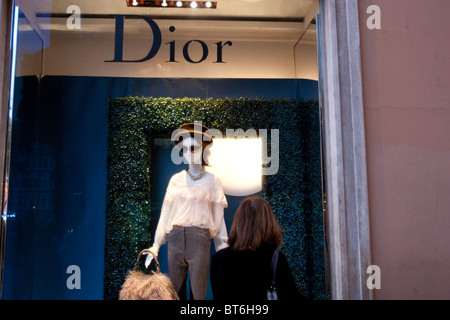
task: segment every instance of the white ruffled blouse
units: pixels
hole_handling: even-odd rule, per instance
[[[210,235],[214,240],[216,251],[219,251],[227,246],[226,241],[228,237],[224,217],[224,210],[228,205],[220,180],[214,174],[207,172],[201,179],[194,181],[188,178],[186,171],[184,170],[172,176],[168,185],[162,207],[153,245],[158,250],[167,240],[167,236],[174,226],[181,226],[186,227],[193,226],[209,230]]]

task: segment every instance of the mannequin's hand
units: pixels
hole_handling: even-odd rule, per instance
[[[151,263],[153,259],[154,258],[152,254],[150,253],[145,252],[144,255],[147,255],[145,262],[145,268],[148,268]],[[158,256],[158,249],[154,247],[150,247],[152,248],[148,249],[155,253],[156,256]]]

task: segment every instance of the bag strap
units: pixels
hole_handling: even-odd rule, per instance
[[[280,249],[281,248],[277,247],[274,252],[274,253],[272,257],[271,267],[272,271],[272,281],[271,286],[274,287],[275,287],[275,283],[276,273],[278,257]]]
[[[159,262],[157,258],[157,256],[154,252],[149,249],[143,249],[139,254],[136,261],[135,266],[133,270],[135,271],[138,269],[140,260],[142,255],[145,253],[152,254],[154,258],[156,265],[157,273],[161,273],[160,268]]]

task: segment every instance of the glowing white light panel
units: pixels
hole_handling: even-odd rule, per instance
[[[262,190],[262,139],[258,138],[244,138],[240,139],[228,138],[215,138],[211,150],[209,162],[211,166],[207,167],[207,171],[213,173],[221,179],[225,194],[233,196],[244,196],[253,194]]]

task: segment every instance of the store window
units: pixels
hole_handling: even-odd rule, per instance
[[[185,163],[176,164],[171,157],[174,145],[170,134],[185,122],[198,122],[220,133],[212,150],[210,172],[221,178],[228,205],[224,212],[226,227],[229,232],[237,206],[248,196],[257,195],[267,199],[284,231],[284,251],[299,292],[312,299],[326,299],[324,233],[323,220],[317,50],[315,17],[318,12],[318,1],[256,0],[181,1],[181,7],[174,1],[119,0],[85,1],[77,0],[39,1],[15,0],[16,32],[15,71],[11,129],[7,232],[3,299],[116,299],[127,271],[133,267],[138,251],[152,246],[169,178],[188,167]],[[168,273],[167,243],[158,253],[162,272]],[[68,284],[78,271],[77,286]],[[209,281],[206,299],[213,299]],[[211,256],[216,248],[211,244]]]

